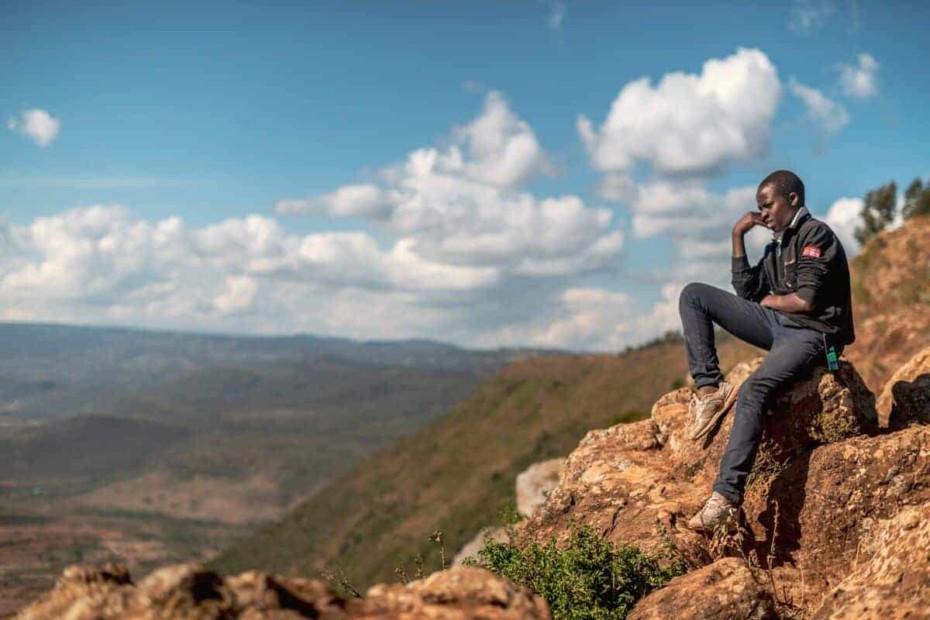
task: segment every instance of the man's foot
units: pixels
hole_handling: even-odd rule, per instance
[[[718,420],[729,410],[736,398],[737,391],[733,385],[723,380],[715,392],[703,396],[693,395],[689,407],[689,412],[692,417],[692,423],[690,435],[692,440],[697,440],[707,434]]]
[[[738,507],[723,496],[715,491],[705,503],[701,510],[688,521],[687,527],[692,530],[704,532],[713,532],[717,530],[731,531],[736,529],[737,521]]]

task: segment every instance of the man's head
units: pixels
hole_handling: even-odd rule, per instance
[[[778,170],[768,175],[759,185],[756,196],[758,207],[765,225],[775,233],[779,233],[785,230],[791,222],[798,209],[804,205],[805,197],[804,185],[800,178],[792,172],[785,170]]]

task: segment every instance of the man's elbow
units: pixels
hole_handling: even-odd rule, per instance
[[[802,290],[794,294],[794,301],[796,305],[796,311],[803,314],[813,314],[816,308],[814,301],[814,296],[810,291]]]

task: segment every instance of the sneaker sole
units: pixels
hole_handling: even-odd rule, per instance
[[[692,435],[692,440],[698,440],[705,436],[729,410],[735,402],[738,391],[735,386],[730,385],[730,391],[726,397],[723,405],[719,411],[696,433]]]

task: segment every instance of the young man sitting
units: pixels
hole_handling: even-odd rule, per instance
[[[696,385],[689,410],[692,417],[691,438],[697,440],[707,435],[736,400],[735,419],[712,495],[687,526],[696,530],[732,529],[761,437],[763,418],[774,398],[815,365],[826,363],[826,347],[833,345],[838,356],[844,346],[854,341],[848,262],[844,249],[832,230],[824,223],[813,218],[806,209],[804,185],[799,176],[781,169],[764,178],[757,191],[758,211],[747,212],[735,223],[732,234],[732,283],[737,295],[702,283],[691,283],[682,290],[679,304],[690,373]],[[722,377],[715,347],[714,325],[755,346],[769,351],[760,367],[737,390]],[[754,226],[764,226],[774,233],[758,265],[750,266],[746,256],[744,237]]]

